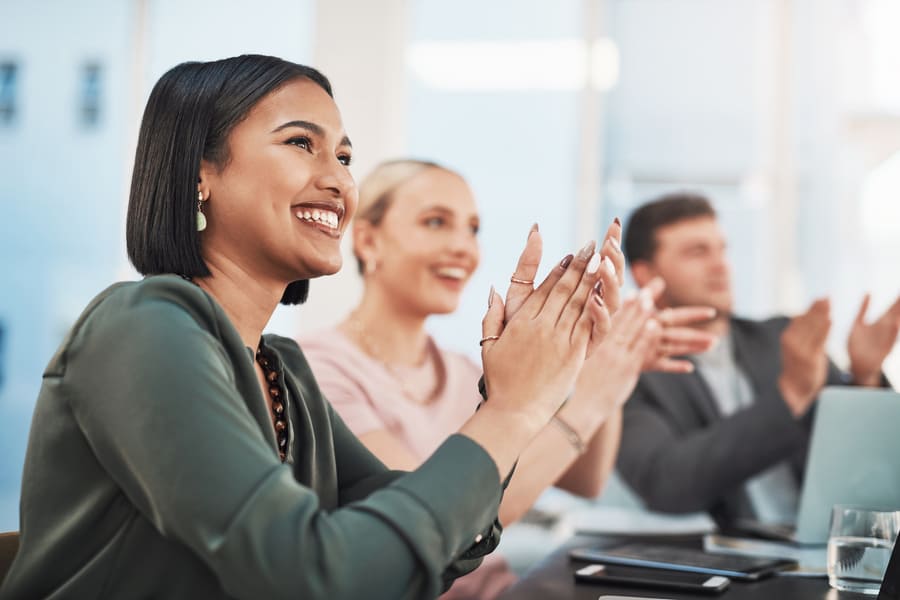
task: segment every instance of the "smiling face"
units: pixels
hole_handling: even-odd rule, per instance
[[[262,99],[232,131],[228,139],[228,158],[224,165],[202,162],[199,187],[207,201],[202,204],[209,225],[201,235],[202,256],[211,265],[224,260],[233,263],[253,277],[285,283],[335,273],[341,266],[340,239],[357,206],[357,189],[348,169],[351,147],[334,101],[318,84],[306,79],[297,79],[286,84]]]
[[[423,316],[453,312],[458,306],[462,290],[479,264],[480,254],[477,238],[479,219],[473,194],[464,180],[454,173],[438,168],[425,168],[392,192],[390,204],[378,225],[362,222],[357,225],[365,230],[357,238],[357,250],[366,261],[376,265],[375,271],[366,276],[366,285],[380,286],[384,295],[407,311]]]

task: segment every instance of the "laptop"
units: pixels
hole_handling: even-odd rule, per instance
[[[893,551],[884,575],[881,585],[879,594],[876,600],[900,600],[900,543],[895,542]]]
[[[900,394],[887,390],[851,387],[827,387],[817,400],[815,420],[800,500],[794,541],[803,544],[826,544],[829,536],[831,508],[836,504],[848,504],[881,509],[900,510]]]

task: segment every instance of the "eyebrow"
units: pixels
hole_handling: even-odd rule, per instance
[[[436,204],[427,206],[421,209],[420,213],[434,212],[438,212],[452,215],[453,211],[452,209],[443,205]],[[480,216],[477,213],[469,215],[468,219],[480,220]]]
[[[293,120],[282,124],[273,130],[272,133],[276,133],[288,128],[302,128],[320,137],[325,137],[325,130],[320,126],[318,124],[302,120]],[[345,135],[341,140],[340,145],[347,146],[352,148],[352,144],[349,138]]]

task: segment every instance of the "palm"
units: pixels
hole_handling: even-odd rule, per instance
[[[866,294],[848,339],[848,352],[851,362],[851,367],[858,378],[870,378],[880,372],[882,363],[893,347],[900,332],[900,298],[880,317],[871,323],[865,323],[865,315],[869,304],[870,296]]]

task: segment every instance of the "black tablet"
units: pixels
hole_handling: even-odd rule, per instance
[[[614,564],[665,569],[725,576],[733,579],[754,581],[770,575],[777,571],[796,568],[797,562],[792,559],[755,557],[707,553],[702,550],[660,545],[633,543],[606,549],[583,548],[570,550],[570,558],[597,563]]]

